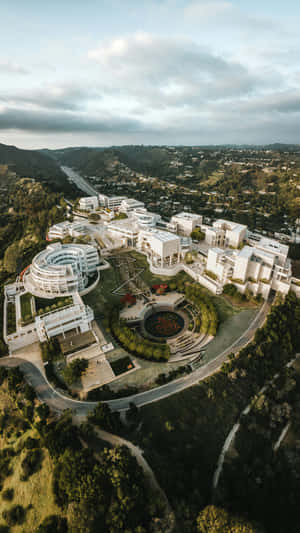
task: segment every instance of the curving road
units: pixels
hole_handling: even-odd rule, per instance
[[[112,410],[123,411],[128,409],[133,401],[139,407],[155,402],[182,391],[196,384],[200,381],[205,379],[217,371],[226,360],[229,354],[238,351],[250,341],[253,337],[257,328],[261,327],[271,306],[266,301],[243,335],[213,360],[205,364],[188,375],[156,388],[140,393],[123,398],[111,400],[107,401]],[[55,411],[60,412],[66,409],[72,409],[79,416],[85,416],[94,409],[98,402],[92,402],[78,401],[64,396],[53,388],[46,378],[35,365],[20,358],[11,356],[0,359],[0,366],[12,367],[19,366],[24,374],[26,379],[35,389],[40,400],[48,404],[51,409]]]

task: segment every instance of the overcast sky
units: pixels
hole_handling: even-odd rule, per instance
[[[0,4],[0,142],[26,148],[77,146],[81,145],[104,146],[115,144],[196,144],[292,142],[300,143],[300,3],[296,0],[120,0],[11,0]]]

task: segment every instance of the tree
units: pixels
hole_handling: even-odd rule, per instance
[[[200,533],[255,533],[254,528],[247,522],[237,517],[230,515],[227,510],[211,505],[204,508],[197,517],[197,531]]]
[[[17,263],[20,252],[19,248],[19,244],[18,241],[14,241],[6,250],[4,256],[4,268],[7,272],[11,273],[15,273],[17,268]]]
[[[64,375],[65,381],[69,384],[71,384],[79,380],[81,376],[86,370],[88,367],[88,360],[84,359],[75,359],[68,365],[64,371]]]
[[[2,516],[9,526],[13,526],[17,524],[21,524],[24,522],[25,516],[25,510],[23,506],[21,505],[15,505],[10,508],[11,509],[5,510],[3,511]]]
[[[47,404],[43,403],[44,404],[40,404],[36,409],[36,411],[41,420],[45,420],[49,417],[50,411],[50,410]]]
[[[88,417],[89,421],[108,431],[119,431],[121,423],[120,422],[120,416],[118,412],[113,412],[110,408],[108,404],[103,403],[99,402],[92,413]]]
[[[67,522],[66,518],[56,515],[48,515],[43,521],[35,531],[35,533],[67,533],[68,529]]]
[[[190,235],[193,240],[201,241],[205,239],[205,233],[199,228],[195,228],[191,233]]]

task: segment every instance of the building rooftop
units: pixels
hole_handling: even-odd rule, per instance
[[[181,212],[175,215],[174,216],[174,217],[183,219],[188,220],[195,220],[200,218],[202,216],[197,214],[188,212]]]
[[[239,250],[238,257],[248,258],[247,259],[251,258],[252,254],[253,254],[254,250],[252,247],[248,246],[244,246],[240,251]]]
[[[169,232],[161,231],[157,231],[153,230],[151,236],[162,242],[172,241],[176,240],[180,240],[180,237]]]

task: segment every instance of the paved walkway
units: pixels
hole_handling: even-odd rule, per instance
[[[93,426],[94,431],[101,440],[108,442],[114,447],[121,446],[126,446],[130,450],[131,454],[135,457],[137,462],[142,469],[153,490],[158,492],[166,507],[166,512],[169,524],[169,528],[165,530],[165,533],[170,533],[175,528],[175,516],[165,493],[159,484],[153,471],[149,464],[144,457],[144,453],[142,449],[131,442],[123,438]],[[80,425],[84,420],[84,418],[76,416],[72,418],[75,424]]]

